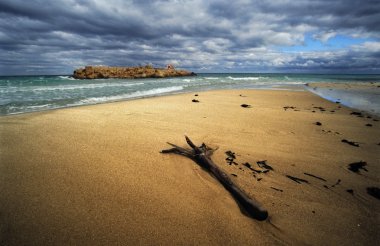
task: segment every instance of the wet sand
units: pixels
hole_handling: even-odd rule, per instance
[[[305,88],[314,93],[326,99],[334,102],[337,101],[343,104],[343,105],[365,111],[380,117],[380,82],[342,82],[340,83],[309,83]]]
[[[11,116],[0,117],[0,241],[2,245],[55,245],[164,244],[259,245],[263,244],[360,245],[375,245],[379,239],[380,201],[376,196],[376,188],[380,188],[380,134],[378,117],[364,114],[359,115],[353,110],[323,99],[309,92],[292,91],[226,90],[177,95]],[[217,165],[231,175],[234,181],[268,210],[269,218],[265,221],[257,221],[244,215],[227,191],[212,177],[192,160],[173,154],[160,154],[161,150],[171,147],[165,143],[169,142],[185,147],[184,133],[199,145],[203,142],[213,148],[218,148],[212,158]],[[349,169],[349,164],[360,162],[365,163],[355,172]],[[274,169],[266,172],[259,172],[267,169],[256,163],[263,160]],[[227,160],[227,150],[235,153],[234,163]],[[250,107],[240,107],[245,103]]]

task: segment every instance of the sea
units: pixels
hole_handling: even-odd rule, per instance
[[[210,74],[202,73],[197,76],[153,79],[110,79],[78,80],[68,75],[46,76],[0,76],[0,116],[25,113],[71,107],[119,101],[181,93],[226,89],[249,89],[282,90],[308,90],[328,100],[335,101],[339,100],[344,105],[380,116],[380,89],[368,91],[359,90],[319,89],[304,86],[309,83],[318,83],[322,82],[335,83],[375,83],[380,82],[380,75],[320,74],[281,74],[245,73],[241,74],[235,73],[214,73]]]

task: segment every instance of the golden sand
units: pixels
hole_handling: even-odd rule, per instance
[[[317,245],[375,245],[379,240],[380,201],[366,193],[366,187],[380,187],[380,124],[372,118],[352,116],[351,110],[320,98],[308,92],[250,90],[202,91],[197,98],[192,94],[185,94],[11,116],[0,117],[0,245],[108,245],[112,244],[127,245],[145,244],[164,245],[192,244],[215,245],[306,244]],[[260,222],[243,215],[235,201],[218,182],[192,160],[173,154],[161,154],[160,150],[168,148],[167,141],[185,147],[184,133],[198,144],[204,143],[218,149],[211,158],[232,177],[248,194],[258,200],[269,212],[269,220]],[[242,164],[247,162],[257,169],[256,161],[265,160],[274,170],[264,174],[255,174]],[[368,171],[352,172],[347,169],[348,164],[363,160]],[[235,152],[237,165],[228,165],[225,159],[227,150]],[[301,178],[310,182],[298,184],[285,175]],[[344,139],[359,143],[359,148],[340,141]],[[242,103],[251,104],[251,108],[241,108]],[[325,181],[309,176],[305,172],[327,180]],[[191,99],[198,99],[200,103],[193,103]]]

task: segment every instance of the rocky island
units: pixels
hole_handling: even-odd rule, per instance
[[[184,70],[179,70],[175,69],[172,65],[168,65],[167,68],[155,68],[149,65],[145,66],[133,67],[121,67],[99,66],[87,66],[83,68],[76,69],[73,73],[73,77],[77,79],[89,79],[112,78],[125,78],[129,79],[142,78],[159,78],[172,77],[191,76],[195,76],[195,73]]]

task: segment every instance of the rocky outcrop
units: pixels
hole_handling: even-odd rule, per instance
[[[86,66],[85,68],[81,68],[74,70],[73,77],[77,79],[89,79],[112,78],[126,78],[130,79],[139,78],[159,78],[172,77],[189,76],[193,76],[197,74],[184,70],[177,70],[171,67],[167,68],[153,68],[152,66],[136,67],[120,67],[98,66]]]

